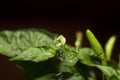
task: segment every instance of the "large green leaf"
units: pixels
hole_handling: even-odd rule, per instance
[[[37,29],[24,29],[22,30],[11,31],[9,30],[1,31],[0,34],[0,53],[2,53],[4,55],[11,57],[18,55],[24,51],[25,50],[31,47],[36,47],[45,46],[49,44],[49,46],[53,46],[54,48],[53,44],[54,46],[54,40],[57,35],[55,34],[53,34],[45,30],[39,29],[41,30]]]
[[[23,29],[25,30],[8,31],[8,30],[0,32],[0,53],[9,57],[11,57],[10,60],[15,60],[17,64],[25,73],[28,79],[28,80],[32,80],[38,77],[40,77],[48,74],[52,72],[55,68],[54,64],[52,65],[53,62],[47,60],[55,56],[56,51],[56,47],[54,41],[54,39],[58,36],[55,34],[53,34],[45,30],[29,29]],[[54,69],[51,68],[51,66],[54,66]],[[49,65],[49,69],[48,67]]]
[[[11,60],[20,60],[31,61],[35,61],[36,62],[48,60],[50,58],[54,57],[56,52],[53,48],[46,46],[42,47],[36,48],[30,48],[26,50],[22,53],[10,59]]]

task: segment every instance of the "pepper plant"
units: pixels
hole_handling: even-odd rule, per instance
[[[75,46],[72,46],[66,43],[66,38],[62,35],[55,34],[43,29],[23,29],[19,30],[14,30],[16,31],[8,30],[0,31],[0,53],[8,57],[10,61],[14,61],[15,62],[17,67],[21,69],[26,74],[27,80],[97,80],[101,78],[100,80],[120,80],[120,58],[119,61],[116,61],[111,58],[114,45],[116,40],[116,36],[111,36],[108,40],[105,45],[105,47],[102,47],[100,43],[92,32],[88,29],[86,31],[86,36],[90,44],[90,47],[82,47],[83,37],[81,32],[77,32],[77,37],[75,42]],[[99,71],[99,78],[96,72],[93,68],[94,68]]]

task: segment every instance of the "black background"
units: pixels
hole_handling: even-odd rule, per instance
[[[1,2],[0,3],[0,30],[4,30],[8,29],[9,30],[13,30],[25,28],[43,28],[55,33],[62,34],[67,38],[67,43],[71,44],[72,45],[74,44],[75,36],[75,32],[80,31],[81,31],[84,33],[87,28],[88,28],[94,32],[96,36],[102,44],[104,47],[104,45],[106,41],[111,35],[115,35],[118,37],[117,40],[113,53],[113,57],[116,61],[118,57],[119,56],[117,56],[120,51],[119,50],[120,43],[119,40],[120,33],[119,29],[120,25],[120,2],[116,0],[99,0],[101,1],[95,0],[78,0],[80,1],[74,0],[5,0]],[[25,77],[23,73],[17,68],[15,66],[14,62],[9,62],[7,57],[0,55],[0,80],[25,80]],[[85,37],[84,39],[83,46],[89,46],[87,41]]]

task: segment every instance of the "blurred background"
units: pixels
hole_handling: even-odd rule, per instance
[[[93,0],[4,0],[2,3],[0,0],[0,31],[3,30],[12,30],[28,28],[43,28],[49,30],[49,31],[54,33],[63,34],[67,39],[67,43],[74,45],[75,37],[75,33],[78,31],[82,31],[83,33],[84,34],[86,29],[88,29],[89,28],[96,36],[102,44],[104,47],[104,45],[107,40],[111,35],[115,35],[117,36],[117,40],[113,53],[113,57],[117,62],[118,58],[118,54],[120,49],[120,37],[119,39],[120,33],[119,29],[120,25],[120,4],[119,0],[99,0],[101,1]],[[17,68],[15,66],[14,62],[9,62],[7,57],[0,55],[0,80],[25,80],[25,77],[23,72]],[[84,36],[83,45],[84,46],[89,46],[85,36]]]

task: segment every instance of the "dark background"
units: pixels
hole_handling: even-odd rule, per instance
[[[4,0],[4,2],[0,2],[0,30],[4,30],[8,29],[9,30],[13,30],[25,28],[43,28],[55,33],[62,34],[67,38],[67,43],[71,44],[72,45],[74,44],[75,36],[75,32],[80,31],[81,31],[84,33],[87,28],[88,28],[93,32],[94,32],[96,36],[102,44],[104,47],[104,45],[106,41],[111,35],[115,35],[118,37],[115,46],[113,53],[113,57],[116,61],[118,58],[119,49],[120,43],[120,37],[119,39],[120,33],[119,29],[120,25],[120,2],[116,0],[105,0],[101,1],[95,0],[78,0],[80,1],[74,0]],[[14,62],[9,62],[7,57],[0,55],[0,80],[25,80],[25,77],[22,71],[15,67],[15,66]],[[85,37],[84,39],[83,46],[89,46],[87,41]]]

